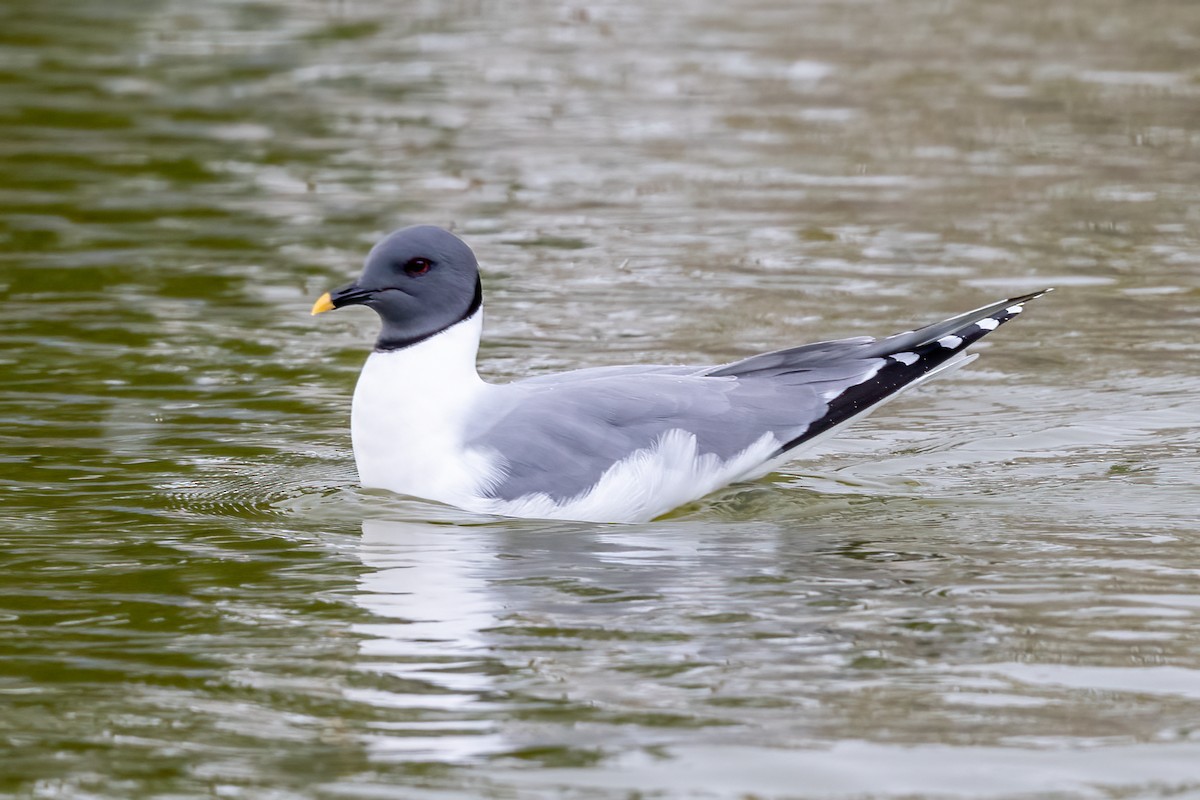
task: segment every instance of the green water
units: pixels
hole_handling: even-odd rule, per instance
[[[802,797],[1184,797],[1200,791],[1200,115],[1200,7],[1190,0],[794,2],[617,4],[10,0],[0,3],[0,576],[0,792],[19,798]],[[351,276],[379,234],[417,221],[454,226],[480,254],[488,294],[483,369],[495,379],[608,363],[719,361],[819,337],[892,333],[1018,292],[1059,287],[990,339],[976,365],[901,400],[770,481],[729,489],[663,522],[632,526],[490,520],[357,488],[348,433],[349,395],[375,326],[367,311],[309,317],[312,299]],[[400,399],[400,411],[421,418],[417,397]]]

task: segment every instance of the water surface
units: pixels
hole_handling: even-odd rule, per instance
[[[112,798],[1179,796],[1200,791],[1200,486],[1200,228],[1195,187],[1200,184],[1200,7],[1190,2],[822,2],[518,4],[11,0],[0,9],[0,488],[0,790],[19,797]],[[588,364],[719,361],[820,337],[892,333],[1023,291],[1060,287],[982,345],[978,363],[895,403],[771,480],[728,489],[665,520],[633,527],[487,519],[357,488],[347,428],[350,391],[375,325],[368,312],[308,317],[313,297],[351,276],[379,234],[417,221],[454,226],[480,254],[488,297],[482,369],[496,381]],[[419,396],[397,408],[420,421]]]

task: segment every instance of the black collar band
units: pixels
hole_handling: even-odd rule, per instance
[[[427,340],[472,317],[478,312],[482,304],[482,286],[481,279],[477,276],[476,286],[474,296],[469,306],[462,316],[450,325],[429,333],[407,338],[389,338],[382,334],[377,340],[374,347],[375,352],[390,352],[406,348]]]

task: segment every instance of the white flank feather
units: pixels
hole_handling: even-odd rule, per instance
[[[511,501],[487,500],[466,506],[472,510],[508,516],[604,522],[637,522],[649,520],[743,478],[770,457],[781,444],[771,433],[765,434],[740,453],[725,462],[714,454],[699,454],[695,435],[680,429],[674,429],[662,435],[652,447],[639,450],[609,468],[592,488],[575,498],[559,504],[544,493],[530,494]]]

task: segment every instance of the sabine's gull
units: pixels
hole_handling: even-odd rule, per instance
[[[487,383],[477,374],[476,359],[482,328],[482,288],[476,257],[463,240],[436,226],[415,226],[392,232],[370,251],[358,281],[319,297],[311,313],[364,304],[378,313],[383,325],[354,390],[351,418],[353,451],[362,485],[449,504],[466,510],[505,516],[607,522],[645,522],[732,483],[761,477],[797,455],[802,446],[867,414],[899,392],[975,358],[966,348],[1021,312],[1024,304],[1046,292],[1038,292],[988,305],[928,326],[882,339],[858,337],[816,343],[765,353],[718,366],[625,366],[590,368],[502,383]]]

